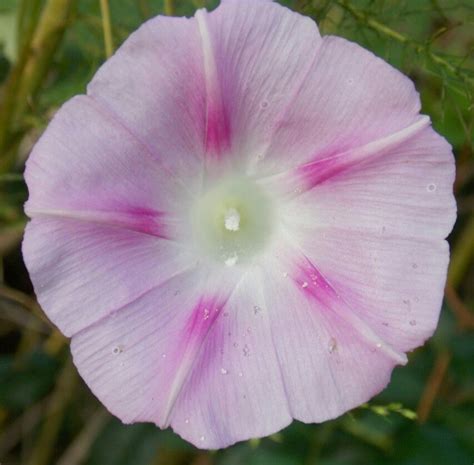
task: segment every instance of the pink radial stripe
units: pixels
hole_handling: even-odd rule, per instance
[[[422,115],[413,124],[399,131],[359,147],[339,152],[335,149],[331,149],[332,153],[325,155],[321,153],[314,155],[313,160],[286,172],[263,178],[259,182],[264,185],[277,189],[279,193],[291,196],[299,195],[317,186],[340,176],[347,172],[359,169],[367,163],[388,155],[391,151],[414,138],[430,125],[429,117]]]
[[[46,216],[33,218],[29,223],[25,231],[26,235],[34,234],[37,240],[24,242],[22,251],[37,293],[38,299],[43,308],[48,308],[48,316],[66,336],[70,336],[108,315],[116,309],[124,307],[144,293],[156,287],[174,275],[195,266],[195,258],[187,253],[175,242],[162,239],[120,227],[63,217]]]
[[[368,324],[363,321],[345,301],[337,291],[330,283],[311,262],[307,257],[303,257],[301,261],[297,264],[292,278],[303,294],[319,303],[330,312],[335,313],[354,329],[374,351],[378,350],[382,351],[394,361],[398,364],[404,365],[407,361],[406,355],[394,349],[377,335]]]
[[[206,156],[212,160],[215,158],[220,159],[224,154],[230,150],[231,141],[229,116],[227,113],[221,93],[220,85],[208,23],[208,14],[206,10],[198,10],[195,16],[200,33],[203,52],[205,79],[206,77],[206,113],[205,144]]]
[[[167,227],[166,213],[144,208],[140,208],[126,207],[125,209],[115,208],[110,211],[102,211],[98,210],[92,211],[45,209],[25,208],[25,212],[30,218],[51,217],[69,219],[117,227],[157,237],[163,239],[171,239],[172,235]]]
[[[169,387],[169,392],[160,423],[162,427],[168,426],[170,421],[170,416],[176,401],[194,362],[199,354],[199,350],[212,326],[221,313],[227,299],[208,296],[203,296],[194,307],[173,352],[172,358],[173,362],[177,368]]]
[[[196,272],[188,270],[175,276],[132,301],[118,311],[103,318],[99,324],[94,324],[75,334],[72,340],[72,351],[75,362],[93,392],[109,409],[126,423],[138,421],[151,421],[163,428],[168,426],[174,411],[176,401],[194,366],[211,329],[222,315],[222,311],[231,293],[231,284],[220,282],[226,290],[206,291],[206,284]],[[207,355],[217,356],[218,352]]]

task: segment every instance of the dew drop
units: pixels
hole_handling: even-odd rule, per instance
[[[186,423],[184,424],[189,424],[190,421],[189,418],[186,418],[184,422]]]
[[[417,322],[416,324],[416,320],[410,320],[409,323],[411,326],[416,326]]]
[[[250,353],[250,350],[247,344],[245,344],[242,350],[243,351],[243,355],[246,357],[248,357]]]
[[[435,185],[437,184],[431,183],[429,185],[428,183],[427,190],[428,192],[432,192],[436,191],[437,186]]]
[[[253,308],[255,316],[256,315],[262,310],[260,306],[256,305]]]
[[[412,266],[413,269],[417,269],[418,267],[419,266],[415,263],[413,263]]]
[[[224,368],[221,368],[220,371],[222,375],[226,375],[228,374],[228,370]]]
[[[206,320],[209,318],[210,313],[209,309],[205,308],[203,312],[203,319]]]
[[[303,282],[301,287],[303,288],[307,288],[308,287],[308,283],[306,281],[304,282]]]
[[[381,343],[377,343],[376,346],[377,348],[381,348],[382,346],[382,344]]]
[[[260,107],[263,109],[267,108],[269,104],[268,101],[265,100],[261,102]]]
[[[234,342],[233,345],[234,348],[238,348],[238,343],[236,342]]]
[[[337,348],[337,343],[336,339],[332,337],[329,341],[329,343],[328,347],[329,353],[333,353]]]
[[[243,377],[243,372],[239,372],[238,375],[239,377]]]
[[[115,346],[112,351],[113,353],[113,354],[117,355],[123,352],[124,349],[123,346],[119,345],[117,346]]]
[[[161,356],[164,360],[167,356],[167,354],[166,353],[162,353]]]
[[[284,272],[283,275],[283,277],[286,277],[284,278],[288,277],[288,272]]]
[[[202,443],[205,439],[205,436],[200,436],[200,440]]]

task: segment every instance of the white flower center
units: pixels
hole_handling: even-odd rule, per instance
[[[262,251],[268,243],[273,230],[274,218],[273,205],[269,198],[252,179],[238,177],[231,177],[216,183],[203,194],[196,202],[192,211],[192,217],[193,231],[198,248],[205,257],[214,259],[228,267],[249,263],[250,259]]]

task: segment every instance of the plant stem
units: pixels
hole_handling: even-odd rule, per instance
[[[59,45],[69,19],[77,0],[47,0],[35,29],[29,44],[25,44],[18,61],[12,69],[4,89],[2,104],[0,110],[0,172],[8,171],[14,160],[6,156],[9,136],[17,130],[21,118],[27,106],[35,96],[43,81],[55,52]]]
[[[28,465],[45,465],[51,462],[51,458],[67,405],[72,396],[74,387],[77,380],[76,372],[71,360],[68,360],[58,378],[55,390],[52,395],[49,404],[48,410],[45,415],[42,427],[38,435],[37,441],[32,451]]]
[[[102,25],[104,37],[105,51],[106,57],[109,58],[113,53],[114,48],[113,45],[113,41],[111,23],[110,11],[109,4],[108,0],[100,0],[101,13],[102,19]]]
[[[164,14],[168,16],[170,16],[174,15],[175,8],[174,7],[174,0],[164,0]]]

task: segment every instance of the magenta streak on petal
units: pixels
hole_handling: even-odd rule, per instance
[[[193,309],[181,336],[176,346],[172,360],[176,367],[176,371],[170,383],[167,399],[161,423],[163,427],[169,425],[170,417],[173,408],[176,401],[202,345],[209,331],[220,314],[227,300],[227,299],[212,297],[202,297]]]
[[[45,217],[56,217],[73,219],[86,222],[102,224],[122,228],[165,239],[171,239],[166,229],[165,213],[144,208],[139,207],[111,208],[107,211],[95,210],[78,210],[46,209],[37,209],[25,207],[25,211],[28,216],[32,218],[44,216]]]
[[[310,162],[297,169],[297,176],[301,178],[306,186],[306,190],[324,182],[357,165],[362,162],[385,154],[391,149],[408,140],[428,126],[430,122],[429,118],[425,116],[421,116],[411,125],[395,133],[383,138],[335,156]]]
[[[206,81],[206,95],[207,99],[206,120],[206,142],[205,144],[206,154],[211,160],[216,158],[220,159],[225,152],[229,150],[230,146],[230,127],[228,114],[225,108],[221,92],[217,68],[208,24],[207,13],[205,10],[200,10],[195,14],[201,38],[204,60],[204,65]]]
[[[279,186],[284,185],[284,189],[278,188],[287,194],[298,195],[334,178],[345,172],[356,169],[363,164],[373,161],[386,154],[419,133],[431,123],[429,117],[422,115],[411,125],[395,133],[362,146],[341,152],[336,148],[332,148],[325,153],[319,153],[314,156],[313,160],[292,170],[272,175],[266,178],[262,178],[262,184],[273,184]]]
[[[405,364],[407,361],[405,354],[398,352],[384,341],[370,328],[368,324],[358,317],[337,291],[332,287],[330,283],[311,262],[306,256],[296,268],[296,272],[293,278],[301,291],[306,295],[308,299],[315,300],[325,308],[350,325],[366,342],[370,346],[375,350],[379,350],[393,359],[399,364]]]

